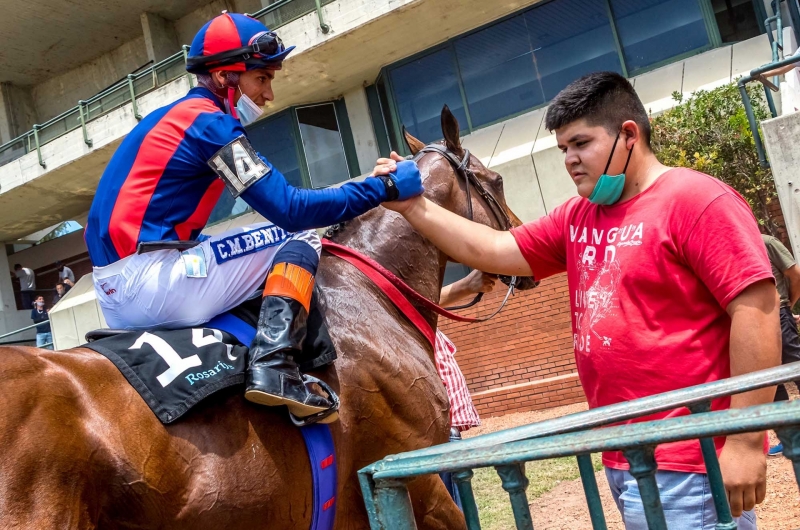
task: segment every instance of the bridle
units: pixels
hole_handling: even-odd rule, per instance
[[[499,202],[483,185],[476,175],[470,168],[470,151],[464,148],[464,154],[461,159],[446,147],[437,143],[431,143],[422,148],[410,159],[417,162],[427,153],[434,153],[438,154],[448,161],[458,177],[464,180],[468,217],[470,221],[474,221],[471,190],[473,187],[480,197],[485,201],[502,230],[510,230],[513,226],[511,219]],[[514,293],[517,277],[500,276],[501,281],[510,286],[499,308],[489,316],[478,320],[480,322],[486,321],[497,315],[504,307],[510,296]],[[479,293],[472,301],[463,305],[446,308],[448,310],[456,310],[469,308],[481,301],[484,293]]]

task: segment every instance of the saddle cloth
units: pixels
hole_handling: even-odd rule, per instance
[[[255,330],[242,321],[230,315],[222,315],[208,324],[223,326],[231,332],[208,328],[148,331],[134,331],[96,340],[84,345],[109,359],[121,372],[141,396],[164,425],[176,421],[200,401],[217,391],[231,386],[244,383],[247,352],[248,348],[241,343],[251,343]],[[332,530],[335,518],[335,498],[338,480],[334,445],[329,426],[325,424],[312,424],[301,429],[312,469],[313,502],[311,530]]]
[[[229,333],[215,329],[203,328],[189,328],[176,330],[134,331],[100,339],[84,345],[109,359],[120,371],[163,424],[169,424],[180,418],[196,404],[218,390],[244,383],[247,347]]]

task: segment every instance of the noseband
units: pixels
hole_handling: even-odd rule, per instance
[[[460,159],[446,147],[436,143],[432,143],[425,146],[410,159],[417,162],[427,153],[434,153],[438,154],[448,161],[458,177],[464,180],[468,217],[470,221],[474,221],[471,190],[474,187],[479,196],[485,201],[502,230],[507,231],[513,227],[510,217],[494,196],[488,192],[476,175],[470,168],[470,151],[464,148],[464,156]],[[501,281],[509,287],[504,299],[499,308],[488,317],[478,320],[483,321],[491,319],[503,309],[510,296],[514,293],[517,277],[500,276]],[[463,305],[446,308],[448,310],[456,310],[469,308],[481,301],[484,293],[479,293],[472,301]]]

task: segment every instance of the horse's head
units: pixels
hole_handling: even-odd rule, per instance
[[[445,104],[441,113],[441,124],[444,140],[438,143],[426,145],[404,130],[404,138],[420,169],[426,190],[425,195],[431,201],[459,215],[499,230],[507,230],[513,227],[520,226],[522,222],[507,205],[504,193],[502,176],[484,166],[480,160],[461,146],[458,121]],[[522,290],[533,288],[536,284],[533,278],[518,278],[516,286]]]

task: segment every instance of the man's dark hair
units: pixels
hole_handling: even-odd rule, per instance
[[[19,264],[15,264],[14,266],[14,270],[18,270],[22,269],[22,266]]]
[[[596,72],[584,76],[568,85],[552,101],[547,111],[545,124],[548,130],[552,131],[584,118],[591,126],[603,126],[611,135],[616,135],[625,121],[632,120],[639,126],[645,145],[650,148],[651,128],[649,118],[644,106],[628,80],[615,72]]]

